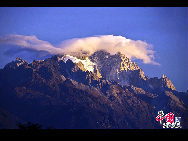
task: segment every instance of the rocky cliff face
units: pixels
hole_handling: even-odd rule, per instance
[[[168,88],[172,90],[176,90],[174,86],[168,77],[164,75],[160,78],[154,77],[155,78],[150,78],[145,76],[143,70],[134,62],[133,62],[128,58],[124,55],[120,53],[114,54],[116,55],[111,55],[107,52],[103,51],[98,51],[91,55],[90,57],[91,61],[92,61],[98,65],[99,71],[105,79],[109,80],[110,81],[115,81],[119,83],[124,86],[127,85],[132,85],[146,89],[150,89],[154,90],[155,89]]]
[[[122,85],[129,85],[134,83],[138,84],[142,80],[146,80],[146,78],[143,71],[142,70],[135,62],[131,62],[131,60],[124,55],[120,53],[114,55],[110,55],[108,52],[102,51],[98,51],[91,55],[90,57],[91,61],[92,61],[98,65],[99,71],[105,79],[109,80],[110,81],[115,81],[121,84]]]
[[[161,78],[154,77],[154,78],[147,79],[147,82],[150,88],[155,89],[165,89],[176,90],[174,86],[170,80],[167,76],[163,74]]]
[[[61,128],[65,129],[70,128],[121,128],[127,129],[128,128],[161,128],[155,120],[158,110],[163,110],[166,112],[174,112],[177,116],[181,116],[183,120],[183,127],[188,129],[187,108],[187,93],[180,93],[175,90],[175,88],[169,79],[164,75],[160,78],[151,78],[145,77],[143,70],[139,66],[124,55],[120,53],[112,55],[104,51],[99,51],[90,56],[79,57],[67,55],[56,55],[46,60],[34,61],[30,64],[19,58],[5,66],[0,72],[0,108],[1,108],[16,116],[20,121],[27,122],[39,123],[45,127],[50,126],[56,128]],[[3,124],[1,128],[5,128],[7,126]]]

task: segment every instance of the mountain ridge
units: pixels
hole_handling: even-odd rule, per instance
[[[119,128],[131,129],[140,128],[161,128],[155,120],[158,110],[163,110],[166,112],[173,112],[177,115],[182,117],[184,128],[188,128],[186,115],[187,113],[187,94],[176,91],[174,86],[167,76],[164,75],[160,78],[150,78],[145,76],[143,70],[135,63],[125,56],[120,53],[112,55],[104,51],[99,51],[89,56],[79,57],[77,58],[64,55],[56,55],[44,60],[34,61],[30,64],[20,58],[6,65],[0,72],[1,81],[0,82],[0,97],[1,99],[0,106],[19,118],[23,121],[28,121],[41,123],[42,125],[55,127],[56,128],[98,128]]]

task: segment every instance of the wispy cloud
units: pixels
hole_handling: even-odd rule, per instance
[[[46,41],[40,40],[35,36],[26,36],[22,35],[13,34],[9,35],[0,37],[0,43],[3,44],[15,45],[21,48],[32,49],[38,51],[45,51],[51,54],[55,54],[62,53],[62,49],[57,48],[53,46],[53,45]]]
[[[68,54],[80,53],[87,52],[85,53],[91,54],[99,50],[105,50],[110,53],[113,54],[120,52],[124,54],[128,57],[132,59],[139,59],[143,61],[143,63],[149,64],[159,65],[159,63],[155,62],[154,59],[154,52],[151,45],[143,41],[139,40],[135,41],[136,40],[127,39],[126,37],[109,35],[104,35],[91,37],[81,38],[77,38],[64,41],[60,44],[57,46],[55,46],[48,42],[39,39],[35,36],[26,36],[22,35],[12,34],[13,35],[9,35],[0,37],[0,44],[4,44],[15,45],[21,48],[30,49],[37,51],[45,51],[49,53],[50,54],[55,54],[70,53]]]

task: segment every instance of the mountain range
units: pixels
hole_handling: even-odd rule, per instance
[[[44,128],[52,127],[58,129],[159,129],[163,127],[155,119],[158,114],[158,111],[162,110],[166,113],[173,112],[177,117],[181,117],[181,124],[182,128],[188,128],[188,92],[178,92],[175,87],[167,76],[163,74],[160,79],[157,77],[151,78],[145,75],[143,70],[134,62],[133,62],[127,57],[119,52],[113,55],[103,50],[99,50],[91,55],[80,55],[74,56],[67,54],[59,55],[55,55],[50,58],[43,60],[35,60],[31,63],[19,58],[7,64],[4,68],[0,70],[0,128],[2,129],[17,128],[17,123],[22,123],[29,122],[41,124]]]

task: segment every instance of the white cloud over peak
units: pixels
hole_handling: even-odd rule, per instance
[[[48,42],[39,39],[35,36],[28,36],[13,34],[9,35],[0,37],[0,44],[4,44],[15,45],[21,48],[27,49],[31,49],[37,51],[45,51],[51,54],[60,54],[65,53],[69,54],[80,53],[86,53],[90,55],[96,51],[101,50],[105,50],[108,52],[112,54],[116,54],[118,52],[122,52],[120,53],[124,54],[131,59],[139,59],[143,61],[143,63],[150,64],[159,65],[159,63],[155,62],[154,59],[154,52],[151,45],[143,41],[139,40],[132,40],[122,36],[105,35],[89,37],[81,38],[76,38],[68,40],[63,41],[62,43],[57,46],[55,46]]]

